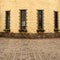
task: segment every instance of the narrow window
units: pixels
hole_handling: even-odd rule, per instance
[[[58,12],[56,10],[54,13],[54,30],[55,32],[58,31]]]
[[[20,31],[22,32],[26,32],[26,10],[20,10]]]
[[[38,32],[44,32],[43,27],[43,10],[38,10]]]
[[[10,11],[6,11],[6,23],[5,21],[6,25],[5,30],[8,31],[10,31]]]

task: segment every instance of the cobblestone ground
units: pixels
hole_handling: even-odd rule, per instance
[[[4,38],[0,38],[0,60],[60,60],[60,39],[14,39]]]

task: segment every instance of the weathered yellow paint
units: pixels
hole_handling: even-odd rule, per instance
[[[10,17],[10,28],[11,32],[15,33],[19,33],[19,22],[20,24],[19,18],[20,20],[19,15],[19,10],[22,9],[27,9],[27,29],[28,33],[36,33],[38,23],[37,25],[37,10],[44,10],[44,27],[45,33],[54,33],[54,11],[58,11],[59,15],[59,30],[60,28],[60,7],[59,3],[60,5],[60,0],[1,0],[0,3],[0,32],[4,32],[5,26],[5,11],[11,10],[9,11],[11,11],[10,14],[11,12]]]

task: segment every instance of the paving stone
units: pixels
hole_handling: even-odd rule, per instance
[[[0,38],[0,60],[60,60],[60,39],[38,39],[40,40],[36,39],[30,39],[32,40],[28,39],[14,39],[4,38]]]

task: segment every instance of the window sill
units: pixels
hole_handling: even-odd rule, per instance
[[[42,29],[38,29],[37,32],[44,32],[46,30]]]
[[[10,32],[10,29],[4,29],[5,32]]]
[[[27,32],[26,28],[25,30],[19,30],[19,32]]]
[[[55,30],[54,28],[54,32],[59,32],[60,30],[56,28]]]

